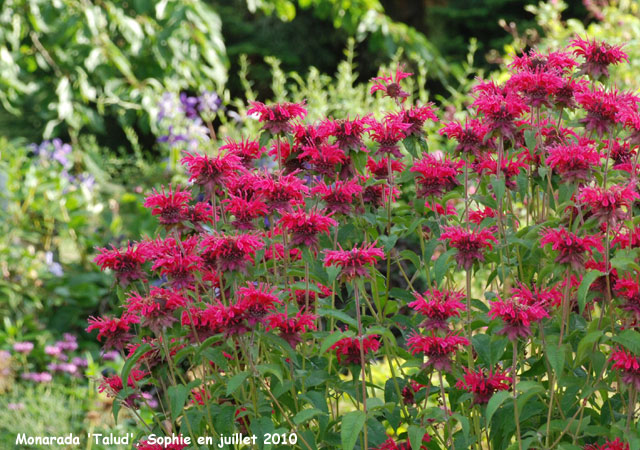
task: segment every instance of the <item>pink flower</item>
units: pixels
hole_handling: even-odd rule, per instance
[[[459,346],[466,346],[470,345],[469,341],[464,337],[450,333],[444,337],[434,336],[436,335],[423,336],[415,332],[406,340],[412,354],[422,353],[429,358],[427,362],[423,364],[423,368],[432,367],[436,370],[440,371],[445,370],[450,370],[451,366],[451,358]]]
[[[504,328],[497,333],[506,335],[511,340],[515,340],[519,338],[528,338],[531,334],[530,327],[531,323],[540,321],[541,319],[549,316],[545,309],[538,303],[529,304],[521,302],[519,297],[515,296],[508,300],[503,300],[498,297],[498,300],[492,301],[488,315],[492,319],[500,318],[504,324]]]
[[[329,144],[325,143],[318,146],[310,146],[304,147],[298,158],[301,159],[307,159],[311,169],[322,175],[330,177],[335,175],[336,171],[336,166],[346,162],[347,158],[343,150],[339,146],[338,144]]]
[[[408,304],[409,307],[415,310],[426,318],[421,325],[430,330],[448,330],[447,320],[451,317],[460,317],[460,311],[466,311],[466,306],[461,301],[465,296],[462,291],[439,290],[436,288],[432,288],[421,295],[417,293],[413,294],[416,300]]]
[[[620,233],[616,235],[612,242],[614,245],[619,244],[622,249],[631,248],[640,248],[640,227],[635,227],[632,229],[623,228]]]
[[[354,196],[362,193],[362,187],[356,180],[342,181],[339,180],[330,185],[325,184],[323,180],[311,189],[312,194],[318,194],[322,200],[326,203],[327,209],[339,213],[347,215],[352,212],[352,205],[354,202]]]
[[[389,438],[385,441],[378,447],[374,450],[411,450],[412,448],[410,442],[407,441],[403,442],[397,442],[391,437],[387,437]],[[422,441],[424,443],[428,443],[431,439],[429,435],[425,434]],[[428,450],[425,445],[421,445],[419,450]]]
[[[584,142],[565,145],[556,145],[548,148],[548,156],[545,163],[552,168],[557,173],[563,176],[566,182],[586,181],[590,179],[590,173],[593,166],[597,166],[600,161],[600,154],[591,143]]]
[[[135,323],[139,323],[138,317],[133,315],[123,314],[121,318],[93,317],[89,317],[88,321],[89,325],[86,330],[88,333],[96,329],[99,331],[97,337],[98,341],[106,340],[103,345],[104,350],[108,350],[112,348],[122,350],[132,337],[130,330],[131,325]]]
[[[519,118],[522,114],[529,111],[529,109],[523,98],[516,92],[507,86],[501,87],[492,82],[482,82],[474,87],[472,91],[476,96],[473,104],[480,113],[484,114],[489,133],[498,133],[506,138],[511,139],[515,138],[516,126],[515,120]]]
[[[587,132],[595,132],[599,137],[610,131],[614,125],[622,120],[619,116],[620,111],[622,111],[626,108],[634,108],[639,98],[631,94],[625,93],[620,93],[615,89],[606,90],[595,88],[585,88],[575,94],[576,100],[586,112],[586,117],[580,120],[585,126]]]
[[[490,130],[477,119],[471,119],[464,122],[464,126],[458,122],[449,122],[438,132],[442,135],[446,135],[450,139],[455,139],[458,143],[455,150],[456,154],[469,154],[478,156],[495,145],[491,139],[484,139]]]
[[[149,255],[148,249],[145,243],[133,245],[128,241],[126,250],[121,250],[114,247],[110,250],[106,248],[98,248],[99,254],[94,258],[94,262],[103,270],[110,269],[115,272],[116,278],[122,287],[126,287],[130,282],[140,279],[146,279],[141,266],[145,263]]]
[[[605,441],[605,443],[601,445],[595,444],[589,444],[585,445],[584,450],[630,450],[630,445],[622,441],[618,438],[614,439],[616,440],[610,441]]]
[[[548,229],[543,230],[540,242],[541,245],[551,244],[553,250],[558,252],[555,262],[563,264],[569,264],[574,270],[579,271],[584,268],[585,251],[592,255],[594,249],[604,252],[601,240],[598,236],[587,236],[581,238],[562,227],[555,229]]]
[[[304,181],[296,177],[296,172],[286,175],[267,176],[256,182],[257,189],[264,197],[268,206],[274,210],[279,211],[290,211],[293,205],[300,204],[309,193],[308,188],[304,185]]]
[[[424,129],[423,131],[424,124],[428,119],[434,122],[438,122],[438,119],[433,110],[433,103],[421,106],[413,106],[408,109],[403,109],[398,115],[398,122],[409,124],[411,126],[405,130],[406,136],[420,136],[424,135]]]
[[[487,372],[486,369],[480,368],[472,372],[469,368],[463,367],[464,372],[463,379],[458,380],[456,384],[456,388],[465,390],[473,394],[473,404],[487,404],[495,392],[505,390],[509,390],[511,386],[511,378],[507,376],[507,372],[502,370],[498,367]]]
[[[253,101],[250,108],[247,112],[248,115],[257,114],[261,123],[263,123],[263,130],[270,132],[271,134],[288,133],[294,131],[290,121],[297,117],[304,118],[307,112],[304,106],[304,102],[300,104],[287,102],[279,103],[268,106],[260,102]]]
[[[369,265],[375,264],[380,259],[384,259],[385,257],[383,250],[375,246],[375,242],[359,247],[354,246],[353,250],[343,250],[338,243],[340,250],[325,250],[324,267],[334,266],[341,267],[341,275],[346,281],[350,281],[357,277],[367,277],[369,274]]]
[[[197,251],[198,241],[198,236],[192,236],[183,241],[172,238],[167,238],[163,241],[161,240],[156,241],[157,252],[153,259],[152,270],[160,270],[161,275],[166,276],[169,280],[170,285],[176,289],[191,288],[196,280],[196,273],[203,269],[203,260]]]
[[[368,336],[363,336],[362,339],[358,338],[346,337],[341,339],[331,346],[330,349],[336,350],[336,354],[339,364],[347,365],[352,364],[361,364],[361,355],[360,351],[361,345],[365,355],[371,352],[376,352],[380,346],[379,337],[378,335],[370,335]]]
[[[422,197],[435,196],[440,196],[460,185],[456,178],[461,172],[460,168],[464,166],[464,161],[454,161],[447,158],[439,158],[431,154],[427,154],[423,159],[416,161],[410,171],[416,173],[417,195]]]
[[[613,361],[612,368],[620,371],[622,376],[622,381],[627,384],[632,385],[636,390],[640,389],[640,359],[635,355],[625,349],[619,348],[611,354],[609,361]]]
[[[13,349],[14,351],[19,353],[28,354],[33,350],[34,346],[35,345],[31,342],[25,341],[27,342],[17,342],[13,345]]]
[[[200,243],[202,251],[201,256],[205,263],[211,266],[216,270],[224,272],[229,271],[235,271],[246,272],[248,262],[253,264],[253,257],[256,251],[264,247],[264,242],[256,236],[248,234],[227,235],[218,233],[205,237]]]
[[[533,108],[538,108],[542,106],[550,107],[556,93],[565,86],[562,77],[555,71],[548,71],[541,69],[535,69],[533,70],[522,71],[513,75],[508,82],[512,88],[523,95],[528,105]]]
[[[253,161],[259,159],[265,151],[265,148],[260,146],[259,142],[255,140],[243,139],[236,141],[230,138],[225,138],[226,144],[219,147],[221,151],[226,151],[238,157],[245,168],[250,168]]]
[[[574,49],[573,54],[584,57],[585,61],[580,67],[580,72],[588,75],[595,79],[609,76],[608,65],[615,65],[623,61],[629,61],[627,54],[621,50],[621,46],[614,46],[594,39],[593,41],[585,40],[579,37],[575,37],[570,44]]]
[[[579,64],[572,58],[568,52],[558,51],[560,52],[551,52],[547,54],[542,54],[530,49],[529,53],[525,53],[520,56],[516,56],[513,61],[509,66],[521,70],[525,70],[532,71],[539,70],[554,71],[560,73],[573,70],[572,69]]]
[[[143,318],[142,325],[148,327],[152,330],[159,331],[163,328],[169,326],[177,320],[172,313],[176,310],[185,306],[189,301],[178,292],[174,290],[152,287],[148,295],[142,296],[136,292],[132,292],[127,300],[126,306],[127,314],[133,315],[138,314]]]
[[[292,233],[291,245],[304,245],[310,247],[316,247],[318,242],[318,235],[323,233],[330,236],[330,228],[339,224],[329,216],[323,215],[314,210],[308,213],[301,209],[294,212],[284,214],[278,223],[285,229]]]
[[[459,266],[465,270],[471,270],[475,261],[483,262],[485,259],[482,251],[485,249],[493,249],[492,241],[497,243],[498,239],[488,229],[482,229],[475,231],[468,231],[461,227],[453,227],[445,226],[439,240],[444,241],[449,239],[449,245],[457,250],[456,256],[456,260]]]
[[[590,213],[601,222],[605,222],[610,225],[614,225],[619,222],[622,221],[630,215],[633,202],[640,197],[630,185],[624,186],[614,185],[606,189],[596,186],[584,186],[580,188],[577,198],[580,203],[590,208]]]
[[[189,181],[204,187],[210,192],[218,186],[224,186],[226,180],[235,176],[237,171],[242,171],[244,168],[239,157],[231,153],[223,154],[219,154],[213,158],[206,155],[195,155],[188,153],[181,160],[182,164],[187,166],[187,170],[190,175]]]
[[[401,121],[401,118],[393,115],[388,115],[380,122],[376,121],[372,121],[368,130],[372,140],[378,144],[378,148],[375,154],[390,154],[397,158],[402,158],[402,154],[399,147],[399,142],[407,137],[407,133],[412,125]]]
[[[333,136],[337,145],[344,151],[355,150],[363,150],[363,146],[362,137],[367,127],[372,122],[371,117],[368,115],[359,119],[358,117],[352,120],[348,118],[333,120],[327,119],[320,124],[321,133],[326,136]]]
[[[640,318],[640,286],[637,278],[633,279],[630,274],[626,274],[625,276],[617,280],[614,284],[614,289],[617,295],[623,299],[624,299],[624,303],[619,308],[634,315],[636,318]]]
[[[274,293],[274,289],[265,284],[261,283],[254,287],[251,285],[238,289],[237,296],[236,307],[242,311],[250,326],[258,322],[262,322],[266,315],[270,312],[274,310],[276,304],[282,303]]]
[[[396,69],[395,75],[392,74],[388,76],[384,75],[379,77],[372,78],[371,81],[375,83],[370,90],[370,94],[380,91],[384,92],[384,96],[388,96],[398,101],[403,102],[410,95],[400,87],[400,81],[403,79],[413,75],[412,73],[406,73],[402,71],[404,67],[402,65],[398,65]]]
[[[253,221],[258,218],[268,214],[268,210],[267,206],[261,198],[257,197],[250,198],[246,193],[242,195],[230,195],[229,198],[222,200],[222,202],[225,206],[226,211],[233,215],[234,219],[232,223],[233,226],[240,230],[251,230],[255,228]]]
[[[185,220],[185,209],[191,199],[191,193],[188,191],[181,191],[178,185],[174,192],[169,184],[169,189],[167,193],[162,185],[162,193],[157,192],[154,187],[151,195],[147,196],[145,200],[144,207],[148,208],[152,208],[152,215],[157,216],[160,223],[164,225],[171,225],[179,223]]]
[[[273,314],[267,317],[267,330],[278,330],[280,336],[291,345],[291,347],[295,349],[296,345],[302,341],[300,334],[310,330],[316,330],[315,322],[317,316],[300,311],[293,317],[288,317],[286,313]]]
[[[519,304],[528,305],[539,305],[546,309],[550,306],[557,306],[561,304],[563,294],[557,285],[550,288],[543,288],[535,285],[531,288],[522,283],[518,283],[517,286],[512,289],[512,299]]]
[[[387,179],[389,176],[389,158],[383,158],[378,161],[374,160],[373,158],[369,157],[367,163],[367,167],[376,179]],[[392,173],[393,172],[401,173],[405,167],[403,163],[397,160],[391,158],[390,164]]]

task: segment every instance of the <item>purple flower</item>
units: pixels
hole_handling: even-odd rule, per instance
[[[114,361],[118,359],[119,355],[119,354],[117,351],[113,350],[112,351],[108,351],[103,354],[103,360],[106,361]]]
[[[78,357],[74,357],[71,362],[74,365],[80,368],[84,368],[88,367],[88,362],[86,358]]]
[[[52,252],[48,251],[45,255],[45,262],[48,266],[49,270],[49,272],[53,274],[54,276],[59,277],[63,276],[64,272],[60,263],[54,261]]]
[[[35,372],[26,372],[28,373],[23,373],[21,376],[22,379],[33,381],[37,383],[44,383],[52,381],[53,378],[51,374],[47,372],[43,372],[39,373]]]
[[[199,101],[198,97],[190,97],[184,92],[180,94],[180,101],[186,117],[192,119],[198,116],[197,110]]]
[[[206,113],[215,113],[220,108],[222,101],[218,95],[214,92],[210,91],[204,91],[198,98],[198,111]]]
[[[52,346],[45,346],[45,354],[52,356],[57,357],[62,353],[62,349],[56,345]]]
[[[54,345],[57,347],[62,351],[73,351],[77,349],[78,345],[76,341],[59,341]]]
[[[17,342],[13,345],[13,349],[15,352],[27,354],[29,353],[33,350],[34,346],[35,345],[31,342],[26,341],[24,342]]]
[[[22,403],[8,403],[7,405],[7,409],[14,411],[23,410],[25,407],[26,406]]]

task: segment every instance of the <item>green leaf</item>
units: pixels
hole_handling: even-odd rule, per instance
[[[227,384],[226,395],[230,395],[234,393],[247,378],[249,375],[249,371],[244,371],[235,375],[229,380]]]
[[[602,330],[596,330],[588,333],[583,337],[579,343],[577,349],[575,365],[579,365],[580,364],[588,352],[590,352],[594,345],[604,334]]]
[[[494,394],[489,401],[487,405],[486,412],[486,422],[490,423],[491,419],[497,410],[504,401],[510,397],[511,393],[507,391],[501,391]]]
[[[408,431],[409,441],[411,445],[411,450],[419,450],[422,444],[422,441],[426,432],[425,428],[414,425],[410,425]]]
[[[558,377],[560,376],[563,370],[565,361],[565,357],[566,345],[559,346],[556,344],[549,342],[550,345],[547,345],[545,349],[550,364],[552,368]]]
[[[293,417],[294,424],[298,425],[304,423],[308,421],[314,417],[325,414],[324,412],[318,409],[314,408],[306,409],[301,411]]]
[[[577,295],[577,299],[580,313],[582,313],[586,304],[586,300],[589,289],[592,283],[599,277],[605,275],[601,271],[595,270],[594,271],[590,271],[585,274],[579,287]]]
[[[341,436],[342,450],[353,450],[354,447],[360,433],[361,432],[366,420],[366,415],[361,411],[353,411],[346,414],[342,419],[341,432]]]
[[[437,283],[439,286],[448,268],[450,258],[457,250],[452,248],[446,252],[439,256],[434,266],[434,275]]]
[[[506,189],[505,183],[505,179],[501,176],[501,177],[492,178],[491,181],[491,186],[492,186],[497,198],[498,204],[503,200]]]
[[[640,355],[640,333],[630,329],[626,329],[616,336],[612,336],[612,340],[622,345],[636,355]]]
[[[321,308],[317,309],[317,313],[324,317],[328,316],[339,320],[357,329],[357,324],[356,320],[342,311],[336,310],[332,310]]]
[[[182,412],[184,404],[188,396],[189,392],[188,388],[184,385],[179,384],[168,388],[168,394],[170,402],[171,410],[171,414],[172,420],[175,420]]]
[[[261,364],[256,367],[260,374],[264,376],[265,374],[270,373],[276,376],[281,383],[283,381],[283,377],[281,367],[276,364],[270,363],[272,364]]]
[[[139,346],[136,350],[133,355],[126,360],[121,373],[121,378],[123,381],[123,385],[126,385],[129,375],[132,369],[142,356],[145,353],[151,350],[151,346],[146,343]]]

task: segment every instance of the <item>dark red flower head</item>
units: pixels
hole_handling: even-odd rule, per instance
[[[189,181],[201,186],[209,192],[211,192],[218,187],[224,187],[225,183],[231,178],[235,177],[236,173],[245,169],[240,158],[232,153],[219,154],[213,158],[206,155],[201,155],[187,153],[181,160],[182,164],[187,166],[187,170],[190,175]]]
[[[467,346],[471,343],[464,337],[451,333],[444,337],[433,335],[424,336],[415,332],[406,340],[412,354],[422,353],[429,358],[423,367],[432,367],[436,370],[440,371],[445,370],[450,370],[451,366],[451,357],[460,346]]]
[[[593,217],[612,226],[624,220],[630,216],[633,203],[640,197],[631,185],[623,186],[613,185],[608,188],[604,189],[598,186],[585,186],[581,187],[578,193],[577,200],[582,204],[588,207]]]
[[[268,106],[260,102],[253,101],[250,108],[247,112],[248,115],[257,114],[260,122],[263,123],[263,129],[275,135],[283,132],[288,133],[293,131],[291,120],[297,117],[304,118],[307,112],[304,106],[304,102],[300,104],[286,102],[274,104]]]
[[[392,98],[397,101],[403,102],[409,95],[409,93],[403,90],[400,84],[401,80],[413,75],[412,73],[407,73],[403,72],[403,65],[398,65],[395,73],[388,76],[384,75],[379,77],[372,78],[371,80],[374,84],[370,90],[371,95],[377,91],[382,91],[384,95]]]
[[[487,404],[495,392],[510,389],[512,379],[508,376],[506,371],[502,371],[500,367],[488,371],[483,368],[479,368],[473,371],[463,366],[465,373],[462,379],[458,380],[456,384],[456,388],[464,390],[473,394],[473,404]]]
[[[511,340],[515,340],[519,338],[528,338],[531,334],[530,327],[531,323],[540,321],[541,319],[549,316],[543,306],[537,303],[529,304],[521,302],[519,297],[513,297],[507,300],[503,300],[499,298],[493,302],[492,300],[488,316],[493,319],[499,318],[504,322],[504,327],[497,333],[506,335]]]
[[[331,346],[330,348],[336,350],[336,355],[339,363],[345,365],[361,363],[361,344],[365,354],[372,352],[376,352],[380,346],[379,337],[378,335],[368,335],[361,338],[355,337],[346,337],[341,339]]]
[[[429,330],[431,329],[438,330],[448,330],[447,320],[451,317],[459,317],[461,311],[466,311],[466,306],[461,301],[465,296],[462,291],[439,290],[436,288],[432,288],[421,295],[417,293],[413,294],[416,300],[407,305],[426,317],[421,325]]]
[[[623,382],[632,386],[637,390],[640,389],[640,358],[623,348],[619,348],[611,354],[609,361],[613,361],[612,368],[621,372]]]
[[[178,185],[174,191],[170,185],[167,193],[163,185],[161,194],[153,188],[152,194],[146,197],[144,207],[148,208],[152,208],[152,215],[159,216],[158,221],[164,225],[171,225],[179,223],[185,220],[185,211],[191,198],[191,192],[184,190],[181,191]]]
[[[248,234],[227,235],[223,234],[215,234],[210,236],[206,236],[201,242],[202,253],[201,255],[204,261],[215,269],[223,272],[236,270],[242,272],[246,271],[248,263],[252,263],[255,252],[264,246],[264,242],[258,237],[254,235]]]
[[[130,329],[131,325],[139,322],[139,318],[135,315],[123,314],[121,318],[93,317],[89,317],[88,321],[89,325],[86,330],[88,333],[97,328],[98,332],[97,338],[99,342],[104,339],[103,350],[105,351],[111,349],[122,350],[129,342],[132,336]]]
[[[116,278],[122,287],[126,287],[130,282],[140,279],[144,280],[145,276],[141,267],[143,263],[147,261],[149,254],[146,243],[132,244],[128,241],[126,250],[121,250],[114,247],[110,250],[106,248],[98,248],[99,254],[94,258],[94,262],[103,270],[108,269],[114,270]]]
[[[464,161],[454,161],[445,157],[439,158],[432,154],[427,154],[424,158],[416,161],[410,171],[416,173],[416,194],[421,197],[440,196],[460,185],[456,177],[462,172],[460,168],[464,166]]]
[[[570,44],[574,49],[573,54],[584,57],[585,61],[580,67],[580,72],[588,75],[595,79],[599,79],[602,76],[609,77],[608,65],[615,65],[623,61],[629,62],[627,54],[621,50],[622,46],[614,46],[601,41],[592,40],[594,41],[585,40],[579,37],[575,37]]]
[[[351,250],[344,250],[339,246],[340,250],[329,250],[325,251],[325,256],[324,263],[325,267],[336,266],[341,268],[341,275],[345,280],[350,281],[357,277],[367,277],[369,274],[369,266],[376,263],[380,259],[384,259],[385,257],[383,250],[375,246],[375,242],[360,247],[355,247]]]
[[[604,253],[604,249],[600,237],[596,236],[586,236],[582,238],[567,230],[561,227],[561,228],[543,230],[540,242],[541,245],[551,244],[553,250],[558,252],[555,262],[563,264],[569,264],[575,271],[580,271],[584,268],[585,252],[592,254],[594,249]]]
[[[545,163],[552,168],[554,172],[560,174],[566,182],[586,181],[590,179],[590,174],[593,167],[599,165],[600,159],[600,154],[596,148],[589,142],[583,142],[579,143],[571,143],[567,145],[558,144],[547,148],[548,156]]]
[[[318,242],[318,236],[323,233],[330,236],[330,228],[339,224],[329,216],[321,214],[314,210],[307,213],[304,209],[300,209],[290,213],[284,213],[278,223],[286,230],[292,233],[291,245],[304,245],[310,247],[316,247]]]
[[[487,229],[483,229],[472,231],[468,231],[461,227],[453,227],[445,226],[439,240],[449,240],[449,245],[457,250],[456,257],[459,266],[465,270],[470,270],[475,261],[483,262],[485,258],[482,251],[486,249],[493,249],[492,241],[497,243],[499,239]]]

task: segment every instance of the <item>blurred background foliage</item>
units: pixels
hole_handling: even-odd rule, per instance
[[[468,89],[475,76],[499,77],[501,69],[518,52],[534,47],[553,48],[566,44],[575,33],[626,45],[632,63],[615,76],[625,84],[633,79],[638,63],[640,21],[637,3],[630,0],[586,0],[582,2],[490,0],[5,0],[0,8],[0,313],[0,347],[24,339],[71,330],[83,335],[87,317],[108,307],[111,278],[97,271],[92,261],[96,246],[123,245],[127,240],[154,233],[154,225],[139,201],[152,187],[185,180],[177,162],[181,147],[162,138],[184,124],[185,117],[160,118],[160,103],[170,98],[180,106],[179,95],[197,96],[206,91],[218,93],[222,104],[211,121],[219,138],[257,135],[258,124],[246,116],[248,101],[306,101],[310,119],[361,115],[389,108],[388,99],[368,95],[368,79],[403,62],[414,74],[412,92],[421,102],[435,101],[448,119],[469,103]],[[441,143],[434,127],[429,144],[434,149]],[[216,143],[194,141],[205,149]],[[93,339],[82,343],[92,349]]]

